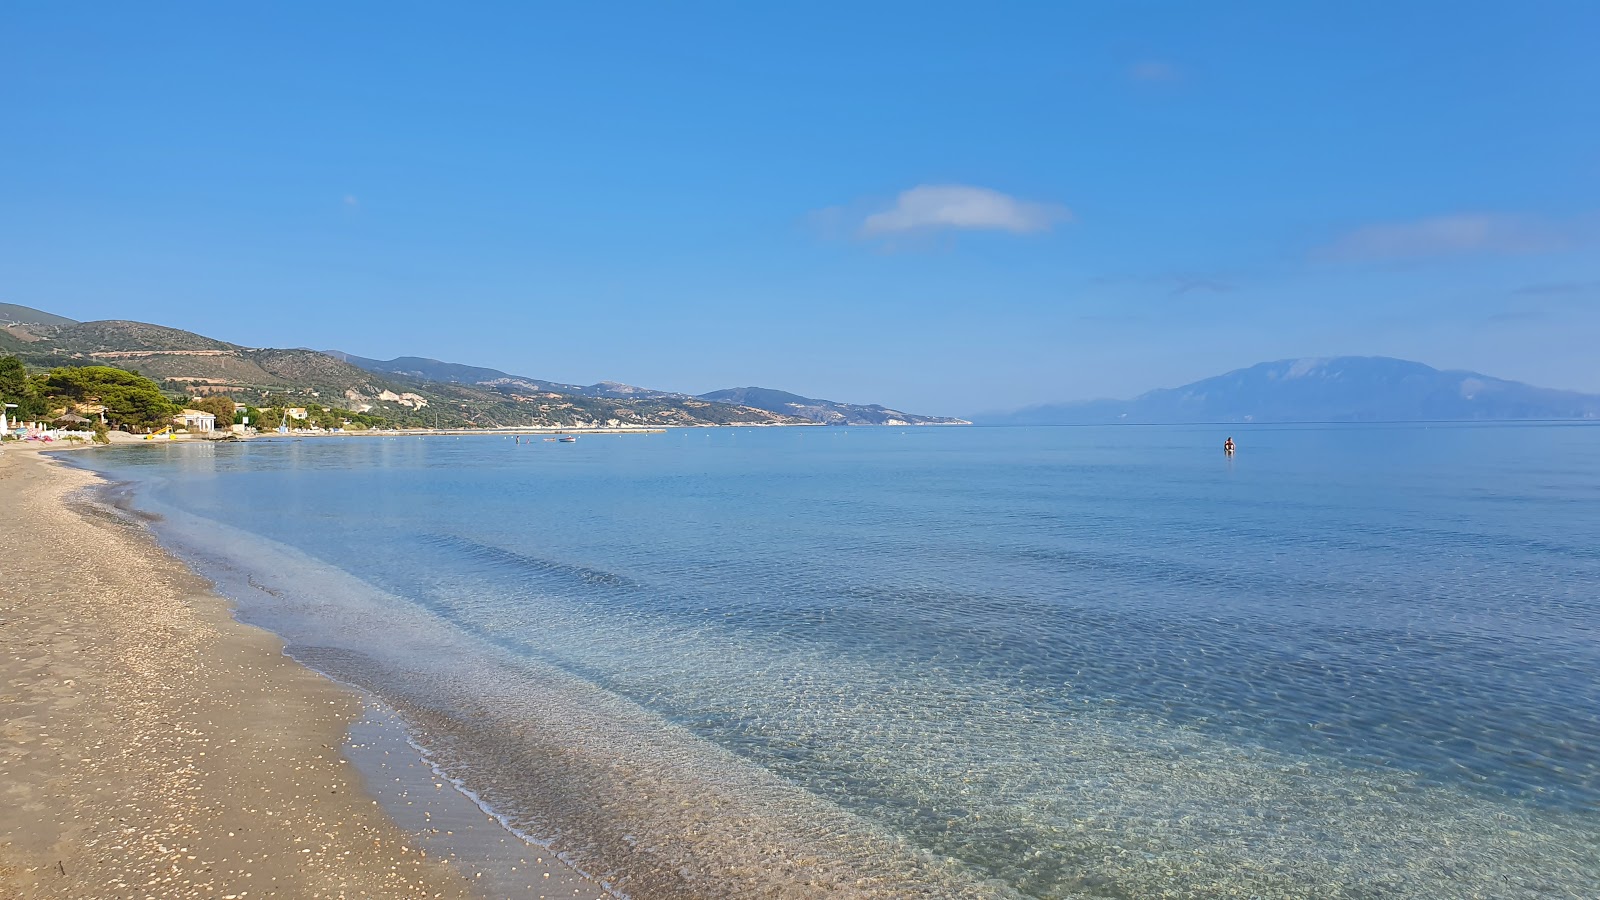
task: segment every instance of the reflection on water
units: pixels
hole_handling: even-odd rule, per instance
[[[317,441],[136,449],[95,458],[117,474],[150,481],[139,504],[164,516],[156,528],[239,598],[245,615],[286,633],[304,659],[376,691],[423,725],[440,759],[514,821],[646,896],[781,896],[785,885],[871,896],[1471,896],[1582,897],[1600,895],[1600,516],[1600,429],[1579,427],[1253,429],[1229,464],[1205,429],[725,430],[529,446],[498,438]]]

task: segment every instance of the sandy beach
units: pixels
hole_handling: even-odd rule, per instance
[[[0,645],[0,897],[472,897],[467,877],[404,833],[380,811],[342,751],[349,723],[363,711],[358,697],[291,661],[274,635],[234,622],[223,599],[157,546],[144,531],[71,497],[96,479],[27,450],[8,448],[0,453]]]

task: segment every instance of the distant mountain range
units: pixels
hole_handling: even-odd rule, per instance
[[[757,389],[748,403],[636,387],[613,382],[582,386],[512,375],[496,370],[409,356],[383,362],[343,353],[296,349],[251,348],[160,325],[118,320],[83,322],[16,304],[0,304],[0,354],[15,355],[34,368],[68,365],[108,365],[133,370],[157,380],[168,392],[190,396],[223,393],[255,406],[319,404],[381,415],[395,423],[433,427],[475,426],[620,426],[834,424],[965,424],[958,420],[914,415],[878,407],[834,403]],[[790,409],[797,400],[804,409]]]
[[[1130,400],[1108,400],[1035,406],[1016,411],[976,417],[979,424],[1130,424],[1545,420],[1600,419],[1600,396],[1535,387],[1467,371],[1442,371],[1418,362],[1382,357],[1340,357],[1267,362],[1171,389],[1154,390]]]
[[[699,395],[662,391],[615,382],[604,382],[583,386],[548,381],[510,374],[502,371],[418,357],[400,357],[389,360],[374,360],[339,351],[324,351],[329,355],[370,372],[434,382],[468,384],[491,388],[545,391],[564,395],[609,399],[673,401],[701,401],[760,410],[829,425],[963,425],[972,423],[962,419],[913,414],[877,405],[862,405],[810,398],[778,390],[754,387],[726,389]]]
[[[620,399],[685,398],[691,395],[640,388],[615,382],[601,382],[588,387],[510,374],[499,370],[443,361],[421,357],[399,357],[389,360],[378,360],[330,349],[324,353],[370,372],[413,378],[421,381],[496,386],[510,385],[530,390],[545,391],[575,396],[604,397]]]
[[[809,398],[777,390],[754,387],[721,390],[699,395],[701,399],[753,407],[780,413],[800,416],[823,424],[838,425],[966,425],[972,422],[958,418],[926,416],[907,413],[877,405],[859,405]]]
[[[582,386],[421,357],[375,360],[337,351],[251,348],[168,327],[129,321],[81,322],[20,305],[0,303],[0,354],[16,355],[31,366],[103,364],[134,370],[160,381],[167,391],[189,395],[226,394],[253,405],[320,404],[377,413],[400,423],[434,426],[804,424],[867,425],[970,424],[961,419],[913,414],[876,405],[847,404],[758,387],[730,388],[696,396],[611,382]],[[1421,363],[1384,357],[1338,357],[1267,362],[1174,388],[1151,391],[1133,399],[1051,404],[975,417],[980,424],[1105,424],[1351,422],[1476,420],[1600,420],[1600,395],[1546,389],[1466,371],[1441,371]]]
[[[514,386],[493,388],[399,376],[381,376],[315,350],[251,348],[168,327],[129,321],[79,322],[24,307],[7,306],[0,324],[0,353],[15,355],[31,366],[108,365],[137,371],[158,381],[167,392],[189,396],[223,394],[255,406],[317,404],[377,414],[399,425],[430,427],[562,426],[567,427],[753,424],[810,424],[806,420],[762,410],[697,400],[603,399]]]

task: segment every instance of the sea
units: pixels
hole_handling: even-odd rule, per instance
[[[243,620],[281,633],[294,657],[391,705],[437,772],[521,837],[556,851],[622,897],[1081,897],[1600,898],[1600,425],[1567,423],[1141,427],[716,428],[550,440],[540,436],[363,436],[151,444],[72,456],[103,474],[168,548],[218,585]]]

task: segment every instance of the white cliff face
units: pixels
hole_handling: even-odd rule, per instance
[[[378,394],[377,399],[381,401],[393,403],[415,409],[420,409],[428,405],[428,401],[421,396],[414,393],[398,393],[385,389]]]

